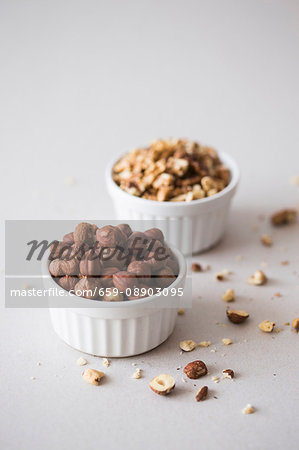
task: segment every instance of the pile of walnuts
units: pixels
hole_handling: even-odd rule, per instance
[[[179,266],[176,259],[171,250],[164,241],[163,233],[155,227],[144,232],[133,232],[128,224],[120,224],[116,226],[108,225],[98,228],[95,224],[80,223],[73,232],[66,234],[61,242],[56,240],[51,244],[49,260],[49,271],[51,275],[60,286],[76,295],[88,298],[109,301],[133,300],[151,295],[171,285],[179,274]]]
[[[230,183],[230,170],[222,164],[217,153],[214,149],[188,140],[169,139],[167,140],[157,140],[151,143],[148,148],[138,148],[122,157],[113,167],[113,179],[123,190],[132,195],[156,201],[191,201],[214,195],[222,190]]]

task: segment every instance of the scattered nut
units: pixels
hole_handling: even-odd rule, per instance
[[[292,326],[298,333],[299,329],[299,318],[295,318],[292,322]]]
[[[207,368],[204,362],[199,360],[191,362],[185,366],[184,371],[188,378],[193,379],[197,379],[207,374]]]
[[[278,226],[283,225],[287,225],[295,222],[297,214],[297,211],[293,209],[285,209],[275,213],[271,216],[271,220],[272,224]]]
[[[86,369],[85,370],[82,374],[83,379],[89,383],[95,385],[99,385],[100,381],[105,375],[104,373],[94,369],[88,369],[90,368]]]
[[[198,390],[196,395],[195,398],[197,402],[202,401],[207,398],[208,392],[208,387],[206,386],[202,386],[204,387],[199,388],[199,390]]]
[[[275,325],[275,323],[268,320],[265,320],[259,324],[259,328],[264,332],[270,333],[271,332],[272,332]]]
[[[242,323],[243,322],[249,317],[249,313],[245,311],[241,310],[232,310],[228,309],[226,312],[228,319],[232,322],[236,324]]]
[[[233,289],[230,289],[226,290],[222,296],[222,300],[226,302],[229,302],[234,301],[235,297],[235,294]]]
[[[216,194],[225,188],[230,181],[230,170],[224,166],[215,150],[197,143],[184,139],[155,140],[146,148],[138,148],[123,156],[114,166],[112,175],[115,182],[122,189],[132,195],[156,201],[193,201]]]
[[[247,405],[242,411],[243,414],[251,414],[255,412],[255,408],[250,404],[247,404]]]
[[[180,309],[182,308],[178,309],[177,314],[180,315],[184,315],[185,312],[184,309]]]
[[[234,371],[231,369],[225,369],[221,372],[223,373],[223,377],[226,378],[233,379],[234,377]]]
[[[211,345],[211,341],[202,341],[200,342],[199,342],[198,346],[201,347],[209,347]]]
[[[201,265],[197,263],[192,263],[192,268],[191,266],[192,272],[201,272],[203,270]]]
[[[253,274],[253,275],[248,278],[248,283],[256,286],[265,284],[267,280],[267,278],[263,271],[259,270]]]
[[[195,349],[197,344],[192,340],[183,340],[185,341],[181,341],[179,345],[182,351],[189,352]]]
[[[217,280],[220,281],[222,281],[226,278],[225,277],[223,273],[216,273],[215,275]]]
[[[79,357],[77,360],[77,365],[79,366],[83,366],[87,364],[87,360],[82,357]]]
[[[160,395],[166,395],[170,393],[175,387],[175,381],[173,377],[171,375],[167,374],[162,374],[158,376],[157,376],[151,380],[149,386],[153,391],[154,392]]]
[[[107,367],[111,366],[110,365],[110,362],[107,358],[103,358],[103,365]]]
[[[222,341],[223,344],[226,345],[231,345],[232,344],[232,340],[228,338],[223,338]]]
[[[261,236],[261,243],[266,246],[272,246],[273,242],[271,236],[267,234],[265,234]]]
[[[214,383],[219,383],[220,379],[218,376],[213,376],[212,379],[212,381],[216,382]]]
[[[136,379],[140,379],[142,376],[142,370],[143,369],[137,368],[135,372],[133,373],[132,378]]]
[[[283,266],[289,265],[289,261],[285,260],[283,262],[282,260],[280,264]]]

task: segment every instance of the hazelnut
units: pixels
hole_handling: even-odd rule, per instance
[[[198,360],[191,362],[185,366],[184,371],[188,378],[193,379],[197,379],[207,374],[207,368],[204,362],[199,360]]]
[[[192,263],[192,264],[191,268],[192,272],[201,272],[203,270],[201,265],[197,263]]]
[[[151,267],[149,263],[140,261],[132,261],[127,268],[127,272],[130,273],[138,278],[139,282],[151,284],[152,279],[151,278]]]
[[[64,242],[70,245],[74,244],[74,233],[72,232],[69,233],[63,236],[63,242]]]
[[[113,281],[114,285],[120,292],[124,292],[128,289],[129,291],[129,289],[133,290],[136,287],[138,287],[138,281],[135,276],[125,271],[121,271],[114,274],[113,275]]]
[[[120,224],[116,226],[118,227],[116,228],[120,229],[120,231],[127,237],[125,238],[130,238],[128,237],[132,234],[132,230],[131,227],[127,224]]]
[[[133,232],[129,237],[128,241],[127,242],[127,248],[130,249],[131,253],[133,254],[137,254],[140,260],[142,258],[150,242],[148,237],[142,232]]]
[[[174,378],[170,375],[166,374],[162,374],[152,379],[149,385],[152,390],[156,393],[160,395],[166,395],[170,393],[174,388],[175,387],[175,383]]]
[[[169,261],[169,257],[164,255],[160,255],[159,252],[148,252],[150,253],[146,254],[145,261],[150,264],[152,273],[154,274],[158,273],[161,269],[165,268],[165,264],[166,266],[168,259]]]
[[[55,277],[65,276],[66,275],[73,276],[78,275],[79,271],[79,262],[75,259],[71,259],[70,261],[58,259],[54,259],[56,260],[51,261],[49,265],[49,270],[51,274]]]
[[[80,273],[85,276],[99,276],[102,271],[102,264],[100,260],[98,255],[92,250],[88,250],[85,254],[83,258],[80,262]]]
[[[166,288],[171,285],[176,278],[174,274],[170,268],[164,267],[166,268],[162,269],[158,272],[157,272],[155,280],[157,286],[163,289]]]
[[[208,392],[208,387],[206,386],[202,386],[204,387],[199,388],[199,390],[198,390],[196,395],[195,398],[197,402],[202,401],[207,398]]]
[[[98,385],[99,385],[100,381],[105,375],[104,373],[97,370],[88,368],[87,370],[86,368],[82,374],[83,379],[89,383],[89,384]]]
[[[234,377],[234,371],[231,369],[224,369],[222,372],[224,378],[226,378],[233,379]]]
[[[246,414],[251,414],[255,412],[255,408],[250,404],[246,404],[248,405],[242,410],[242,413],[248,415]]]
[[[119,247],[113,248],[105,247],[101,247],[101,248],[97,250],[99,257],[99,258],[102,263],[104,267],[118,267],[119,269],[120,270],[125,268],[127,264],[127,261],[129,258],[128,252],[123,249],[124,248]]]
[[[157,228],[152,228],[145,231],[144,234],[149,240],[157,240],[161,242],[162,243],[164,243],[164,236],[161,230]]]
[[[118,246],[123,248],[125,244],[126,235],[118,228],[110,225],[107,225],[97,230],[96,235],[96,239],[101,246],[105,247],[114,248]]]
[[[179,345],[181,349],[182,350],[186,352],[187,352],[191,351],[195,349],[197,344],[192,340],[183,340],[185,341],[181,341]]]
[[[262,321],[259,325],[260,330],[264,332],[269,333],[273,331],[275,324],[275,323],[268,320]]]
[[[299,331],[299,318],[295,318],[292,322],[292,327],[297,331]]]
[[[297,211],[293,209],[285,209],[275,213],[271,216],[271,220],[272,224],[277,226],[290,224],[295,222],[297,214]]]
[[[73,290],[76,284],[78,283],[79,279],[78,277],[67,276],[63,276],[65,277],[60,278],[58,282],[58,283],[61,287],[67,291]]]
[[[81,223],[76,226],[76,227],[74,231],[74,241],[76,245],[76,246],[80,246],[84,244],[91,247],[95,242],[95,233],[94,228],[91,224],[87,223]]]
[[[236,324],[238,324],[243,322],[249,317],[249,313],[245,312],[247,311],[239,310],[232,310],[228,309],[226,312],[228,319],[232,322]]]
[[[113,275],[118,272],[119,272],[119,268],[115,267],[107,267],[103,269],[101,276],[101,283],[104,288],[114,287],[113,280]]]
[[[123,294],[119,292],[115,293],[112,290],[111,292],[107,292],[100,298],[104,301],[114,302],[115,301],[123,301],[124,299],[124,298]]]
[[[179,272],[179,265],[176,259],[171,258],[173,257],[168,257],[166,263],[166,267],[170,269],[174,274],[174,275],[178,276]]]
[[[89,299],[97,299],[98,297],[99,283],[97,279],[82,277],[76,285],[74,289],[75,294],[78,296],[83,297]]]
[[[222,300],[226,302],[230,302],[234,301],[235,295],[235,294],[233,289],[229,289],[225,291],[225,292],[222,296]]]
[[[267,234],[265,234],[261,236],[261,243],[266,246],[272,246],[273,242],[271,236]]]
[[[265,284],[267,280],[267,278],[263,271],[259,270],[253,274],[253,275],[248,278],[248,283],[256,286]]]

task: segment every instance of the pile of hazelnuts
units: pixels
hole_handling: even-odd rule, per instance
[[[50,247],[49,266],[49,271],[52,277],[64,290],[71,291],[76,295],[91,299],[109,301],[134,300],[152,295],[170,286],[178,276],[179,270],[179,265],[171,249],[166,245],[162,231],[156,227],[143,232],[133,231],[128,224],[120,224],[116,226],[108,225],[98,228],[95,224],[79,223],[73,232],[66,234],[61,241],[53,241]]]

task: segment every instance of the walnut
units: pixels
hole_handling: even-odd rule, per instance
[[[74,241],[76,245],[76,246],[80,246],[83,244],[85,244],[92,247],[95,242],[95,234],[94,229],[92,225],[88,223],[79,223],[81,224],[77,225],[74,231]]]

